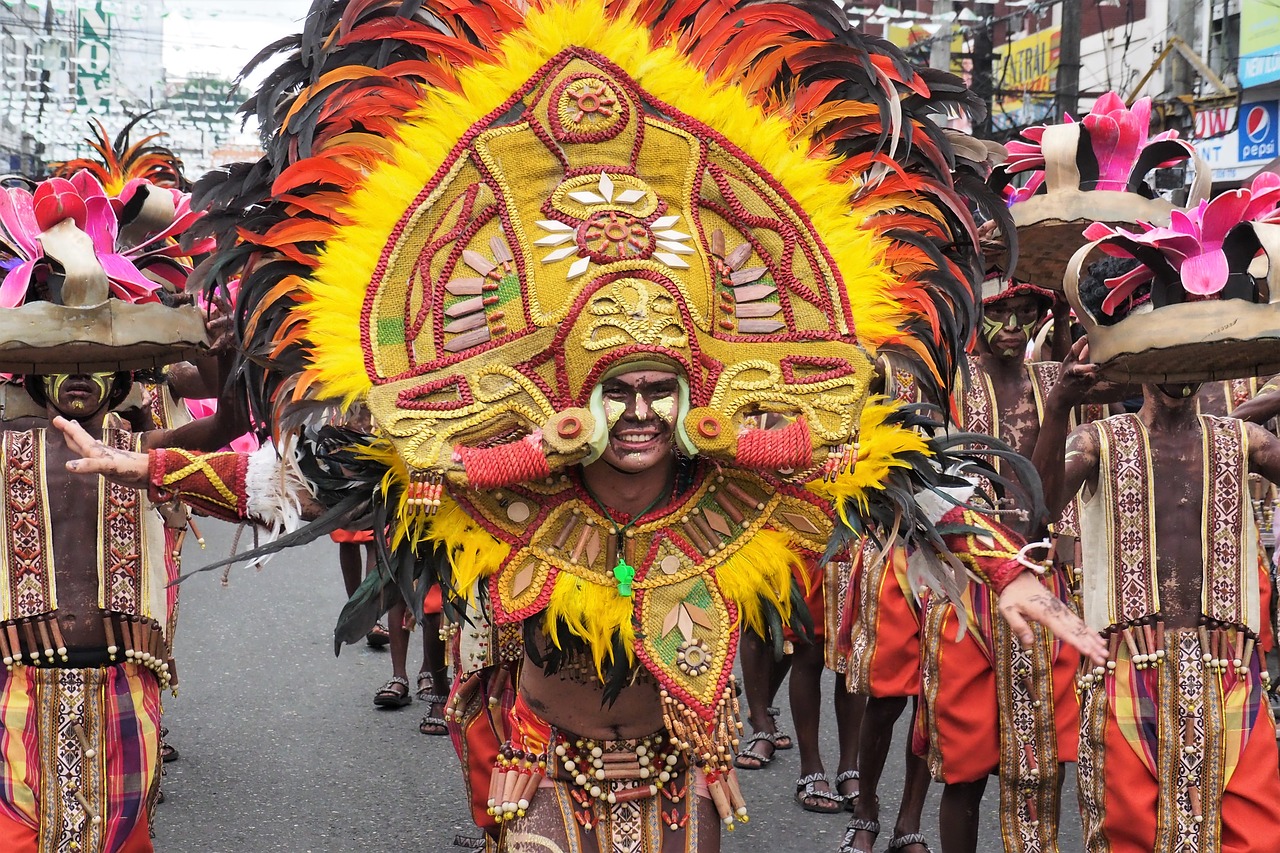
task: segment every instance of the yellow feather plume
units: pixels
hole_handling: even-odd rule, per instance
[[[626,650],[628,663],[634,663],[633,647],[635,639],[633,620],[633,599],[619,595],[616,587],[598,585],[578,578],[566,572],[561,572],[557,578],[547,607],[544,625],[550,639],[559,649],[562,641],[558,631],[561,619],[571,633],[585,642],[590,648],[597,673],[603,681],[603,667],[606,661],[613,661],[613,636],[619,635]]]
[[[818,155],[814,140],[804,132],[796,134],[782,118],[768,116],[733,83],[709,80],[671,44],[652,44],[649,30],[625,14],[614,15],[600,0],[553,1],[529,10],[522,29],[504,38],[491,61],[458,70],[459,91],[430,90],[401,129],[388,161],[371,172],[341,214],[348,222],[327,242],[309,285],[310,300],[296,309],[306,315],[307,335],[312,344],[311,366],[326,396],[350,403],[362,397],[370,388],[358,331],[365,295],[390,233],[425,184],[439,170],[460,138],[475,124],[513,95],[540,67],[565,48],[584,44],[607,57],[639,82],[643,89],[724,135],[777,179],[805,212],[838,267],[849,294],[860,340],[871,349],[894,337],[905,314],[890,292],[894,280],[883,259],[889,243],[860,226],[864,215],[849,206],[853,184],[833,182],[829,176],[835,160]]]
[[[804,564],[796,554],[787,535],[774,530],[762,530],[731,556],[717,569],[716,574],[722,593],[738,606],[740,624],[762,636],[766,633],[761,600],[766,599],[775,605],[781,614],[784,625],[790,618],[790,589],[793,570],[804,571]]]
[[[843,522],[848,525],[847,502],[852,501],[865,508],[868,493],[883,487],[883,482],[893,467],[911,467],[903,455],[914,452],[932,456],[925,437],[914,429],[885,423],[888,416],[899,409],[902,404],[877,396],[868,400],[861,413],[858,441],[857,463],[842,471],[833,482],[818,480],[807,485],[810,491],[833,503]]]

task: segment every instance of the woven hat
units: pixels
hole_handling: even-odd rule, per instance
[[[110,199],[97,179],[84,170],[72,176],[0,188],[0,340],[0,371],[20,374],[106,372],[151,367],[194,356],[207,344],[203,316],[195,306],[170,307],[161,300],[160,291],[180,291],[191,271],[187,250],[179,247],[176,240],[198,217],[185,193],[137,181],[123,186],[122,194]]]
[[[1233,190],[1188,209],[1172,211],[1168,227],[1144,223],[1131,230],[1096,222],[1085,231],[1087,242],[1071,258],[1065,282],[1066,295],[1090,338],[1090,356],[1108,377],[1136,382],[1191,382],[1274,374],[1280,370],[1280,221],[1280,176],[1264,172],[1248,187]],[[1105,281],[1106,296],[1087,305],[1080,289],[1081,274],[1098,252],[1138,261],[1131,270]],[[1145,304],[1143,311],[1128,312],[1140,293]]]
[[[1085,241],[1083,231],[1090,223],[1133,224],[1142,221],[1166,224],[1175,205],[1154,195],[1146,182],[1152,171],[1193,161],[1196,175],[1189,196],[1193,205],[1208,196],[1212,172],[1189,143],[1172,130],[1149,136],[1151,100],[1144,97],[1128,107],[1118,95],[1110,91],[1096,101],[1091,112],[1078,122],[1070,118],[1063,124],[1033,127],[1023,131],[1023,139],[1007,143],[1008,159],[993,172],[992,187],[1006,194],[1017,230],[1019,255],[1017,275],[1055,290],[1060,289],[1068,260]],[[1010,183],[1017,174],[1027,176],[1025,185],[1015,190]]]

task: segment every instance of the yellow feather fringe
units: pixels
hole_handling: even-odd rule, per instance
[[[894,467],[909,467],[910,463],[903,458],[906,453],[917,452],[929,456],[933,455],[926,442],[926,438],[914,429],[884,423],[887,417],[903,405],[878,395],[869,399],[861,412],[857,462],[840,473],[834,482],[819,480],[808,484],[807,488],[815,494],[832,502],[844,523],[848,526],[847,502],[853,501],[860,507],[865,507],[868,493],[883,488],[882,483]]]
[[[635,627],[633,623],[633,599],[618,595],[616,587],[594,584],[563,571],[557,576],[545,614],[546,633],[557,648],[562,647],[560,623],[590,648],[597,673],[603,678],[604,667],[613,661],[613,636],[620,636],[629,666],[634,664]],[[715,570],[722,595],[738,607],[740,625],[763,635],[766,628],[761,600],[769,600],[779,611],[785,624],[790,618],[790,586],[793,569],[803,572],[803,565],[785,533],[765,529],[749,540]],[[470,598],[478,585],[500,570],[512,549],[475,522],[454,501],[444,501],[438,513],[428,518],[420,530],[421,542],[446,548],[456,591]]]
[[[432,90],[402,128],[388,162],[375,169],[339,216],[348,223],[326,245],[309,286],[310,301],[297,308],[306,318],[308,339],[312,342],[311,367],[326,398],[341,398],[348,404],[362,397],[370,388],[359,337],[360,314],[367,288],[391,230],[418,193],[444,162],[455,144],[471,126],[504,102],[544,64],[567,46],[584,45],[606,56],[638,81],[640,87],[724,135],[780,182],[807,214],[841,273],[849,295],[860,341],[872,351],[893,336],[906,315],[889,291],[894,281],[883,260],[889,244],[859,225],[865,217],[849,204],[853,185],[833,183],[828,176],[834,161],[815,154],[816,146],[803,130],[796,135],[783,118],[770,116],[749,101],[745,93],[730,83],[709,80],[671,44],[652,45],[650,32],[623,12],[608,11],[602,0],[547,0],[533,4],[521,29],[507,36],[491,61],[459,70],[459,92]]]
[[[779,611],[785,625],[791,616],[790,598],[791,581],[793,569],[805,576],[804,563],[797,555],[787,535],[775,530],[762,530],[725,561],[716,571],[721,593],[738,606],[740,625],[764,637],[765,629],[761,599],[769,600]]]
[[[634,664],[635,629],[632,621],[633,599],[619,595],[616,587],[599,585],[579,579],[562,571],[557,577],[546,612],[544,624],[548,636],[558,649],[562,643],[559,633],[559,621],[563,620],[570,633],[584,641],[591,651],[595,668],[603,681],[603,666],[613,659],[613,636],[618,633],[626,650],[628,664]]]

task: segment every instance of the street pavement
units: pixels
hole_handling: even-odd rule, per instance
[[[158,853],[386,853],[393,851],[455,852],[454,837],[478,835],[466,813],[456,757],[447,738],[422,736],[416,728],[425,709],[418,702],[398,711],[375,710],[370,699],[390,674],[389,654],[359,645],[334,658],[331,628],[344,599],[335,545],[325,540],[278,555],[260,570],[236,568],[223,588],[220,571],[197,575],[183,584],[177,640],[179,697],[165,699],[165,721],[181,759],[166,766],[165,801],[157,810],[155,846]],[[767,770],[740,774],[753,819],[723,840],[724,852],[771,851],[778,853],[836,853],[848,816],[804,813],[793,799],[799,751],[782,752]],[[907,730],[903,716],[881,787],[883,833],[877,849],[887,844],[901,789],[901,746]],[[229,554],[235,527],[207,520],[200,522],[209,546],[201,552],[188,536],[183,569],[192,570]],[[983,805],[980,853],[1001,850],[996,781],[991,779]],[[1073,777],[1064,788],[1063,851],[1082,850]],[[924,830],[935,850],[940,850],[936,815],[939,786],[934,785],[925,811]],[[837,755],[833,719],[824,716],[823,748],[833,774]],[[417,672],[421,647],[415,634],[409,655],[409,673]],[[829,709],[834,680],[827,677],[821,702]],[[793,732],[784,702],[783,728]]]

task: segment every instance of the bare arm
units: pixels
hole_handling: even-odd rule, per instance
[[[1280,484],[1280,439],[1263,427],[1255,423],[1248,423],[1246,427],[1250,459],[1250,470],[1260,475],[1273,483]]]
[[[1051,359],[1061,362],[1067,358],[1072,348],[1071,331],[1071,309],[1062,292],[1056,292],[1052,309],[1053,327],[1050,339],[1051,347]]]
[[[1092,428],[1086,425],[1068,435],[1070,414],[1076,406],[1101,384],[1096,365],[1085,363],[1088,353],[1087,340],[1083,339],[1074,345],[1068,357],[1063,363],[1061,377],[1046,399],[1044,418],[1031,459],[1041,478],[1050,519],[1056,519],[1082,485],[1096,475],[1098,460],[1097,447]]]
[[[198,399],[216,397],[219,390],[216,383],[212,384],[206,381],[206,371],[192,362],[179,362],[169,366],[166,371],[166,380],[172,393],[175,398]],[[212,358],[205,358],[201,362],[216,361]],[[216,374],[216,365],[213,372]]]
[[[1257,424],[1263,424],[1280,414],[1280,389],[1273,388],[1257,395],[1239,406],[1232,412],[1232,416],[1247,421]]]
[[[212,451],[225,447],[233,440],[249,430],[250,424],[247,412],[247,404],[237,384],[223,387],[217,402],[217,410],[212,416],[198,419],[173,429],[152,430],[142,435],[142,450],[168,447],[180,447],[193,450]]]

